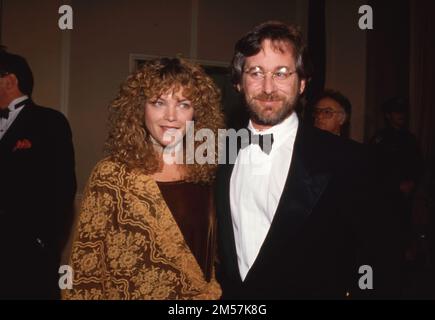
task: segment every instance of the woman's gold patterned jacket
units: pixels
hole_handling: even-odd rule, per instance
[[[74,271],[73,290],[63,290],[62,297],[67,299],[219,299],[221,290],[213,275],[211,281],[207,282],[201,269],[185,241],[183,235],[164,200],[155,181],[138,170],[130,170],[124,165],[105,159],[96,165],[86,187],[72,249],[70,264]]]

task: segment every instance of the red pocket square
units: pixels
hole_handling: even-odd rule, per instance
[[[30,149],[32,146],[32,142],[27,139],[21,139],[23,140],[18,140],[14,148],[13,147],[13,151],[26,149]]]

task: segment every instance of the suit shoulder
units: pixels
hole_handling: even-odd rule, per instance
[[[68,121],[64,114],[57,110],[51,108],[33,104],[33,105],[29,107],[29,112],[33,120],[35,120],[39,123],[44,124],[44,127],[52,129],[54,128],[70,130],[70,126]]]
[[[366,146],[358,142],[338,136],[322,130],[312,127],[306,127],[304,129],[303,147],[311,157],[321,160],[325,166],[329,165],[333,167],[337,167],[341,168],[350,165],[355,162],[358,162],[367,156],[368,150]]]
[[[360,143],[353,140],[338,136],[326,131],[313,127],[304,127],[305,134],[317,148],[324,149],[328,149],[329,153],[334,152],[341,152],[339,153],[348,152],[356,152],[364,149],[364,145]]]
[[[52,108],[43,106],[35,105],[31,106],[33,112],[39,116],[50,120],[56,121],[60,121],[64,122],[67,121],[65,115],[61,112]]]

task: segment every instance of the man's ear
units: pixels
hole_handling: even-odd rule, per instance
[[[342,112],[344,113],[341,114],[340,125],[344,125],[349,119],[350,121],[349,116],[344,110],[344,108],[342,108]]]
[[[340,125],[344,125],[345,121],[346,123],[347,117],[345,114],[342,114],[342,116],[340,120]]]
[[[306,85],[306,81],[307,80],[303,79],[300,81],[300,86],[299,91],[300,95],[301,93],[302,95],[305,90]]]

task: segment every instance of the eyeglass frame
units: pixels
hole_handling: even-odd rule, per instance
[[[333,115],[336,114],[347,114],[343,111],[337,111],[333,110],[329,107],[324,108],[326,107],[321,108],[319,107],[315,107],[312,113],[313,117],[315,118],[316,116],[321,114],[325,116],[326,119],[332,119]]]
[[[0,71],[0,78],[2,78],[6,76],[12,74],[10,72],[6,71]]]
[[[287,71],[287,76],[283,79],[276,78],[276,74],[279,73],[283,73],[282,69],[286,69],[286,70],[290,69],[289,67],[285,66],[278,67],[273,71],[265,71],[259,66],[254,66],[243,70],[243,73],[245,73],[249,76],[252,81],[263,81],[266,77],[266,75],[270,73],[272,76],[273,80],[279,82],[277,83],[282,83],[288,80],[292,75],[297,73],[297,70],[291,71]],[[253,75],[250,73],[255,70],[257,70],[256,72],[262,74],[258,76],[260,77],[258,78],[253,78]]]

